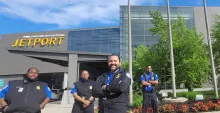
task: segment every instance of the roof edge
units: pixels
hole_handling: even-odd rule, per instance
[[[46,53],[53,53],[68,54],[72,54],[87,55],[92,55],[107,56],[112,55],[112,53],[108,53],[94,52],[88,52],[74,51],[68,51],[54,50],[50,50],[36,49],[22,48],[5,48],[6,50],[11,51],[18,51],[27,52],[31,52]]]

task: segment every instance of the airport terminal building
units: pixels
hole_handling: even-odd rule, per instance
[[[107,63],[107,57],[113,53],[116,54],[118,53],[115,51],[119,49],[119,40],[113,38],[119,37],[119,28],[115,27],[110,28],[92,29],[84,29],[57,31],[42,32],[32,33],[25,33],[15,34],[3,35],[0,43],[1,61],[0,59],[1,65],[0,64],[1,75],[1,87],[8,83],[9,80],[15,79],[22,78],[22,74],[25,74],[28,68],[33,67],[37,67],[40,71],[40,77],[39,79],[49,83],[52,82],[50,85],[51,88],[72,88],[73,82],[77,80],[80,70],[87,69],[91,75],[91,79],[96,80],[97,76],[107,71],[108,68]],[[103,40],[102,36],[105,36],[105,39]]]
[[[0,88],[7,84],[9,80],[22,79],[23,73],[24,75],[29,67],[37,67],[40,71],[40,77],[39,79],[48,83],[51,89],[68,89],[72,88],[73,83],[78,80],[80,71],[86,69],[90,72],[91,78],[95,80],[100,74],[108,70],[107,61],[108,56],[115,53],[121,57],[122,61],[126,61],[128,58],[128,25],[127,6],[120,6],[120,25],[113,27],[94,28],[86,29],[79,29],[59,30],[40,32],[23,33],[11,34],[5,34],[1,36],[0,43]],[[159,11],[166,20],[167,17],[166,7],[155,6],[131,6],[131,21],[132,43],[133,48],[141,44],[148,46],[150,46],[157,43],[160,37],[152,35],[148,30],[154,26],[151,22],[152,19],[149,14],[149,11]],[[202,32],[206,37],[206,30],[203,7],[171,7],[170,9],[171,19],[177,19],[177,16],[181,16],[184,18],[186,26],[190,28],[196,27],[197,32]],[[215,14],[220,14],[220,7],[208,7],[208,14],[211,25]]]

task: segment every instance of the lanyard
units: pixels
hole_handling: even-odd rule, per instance
[[[148,81],[148,74],[144,73],[145,77],[145,81]],[[149,73],[151,77],[153,76],[153,72],[152,72],[150,73]]]
[[[107,81],[107,85],[109,85],[112,77],[113,75],[114,74],[110,73],[108,75]]]

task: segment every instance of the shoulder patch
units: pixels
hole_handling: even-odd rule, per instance
[[[128,78],[132,78],[131,77],[130,73],[126,73],[126,75]]]
[[[51,91],[49,87],[48,86],[48,91]]]
[[[1,89],[5,89],[9,86],[7,85],[3,88]]]
[[[0,90],[1,91],[7,88],[9,86],[7,85],[5,86],[1,89]]]

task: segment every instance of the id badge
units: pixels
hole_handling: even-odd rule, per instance
[[[23,89],[22,87],[18,89],[18,92],[23,92],[24,87]]]

